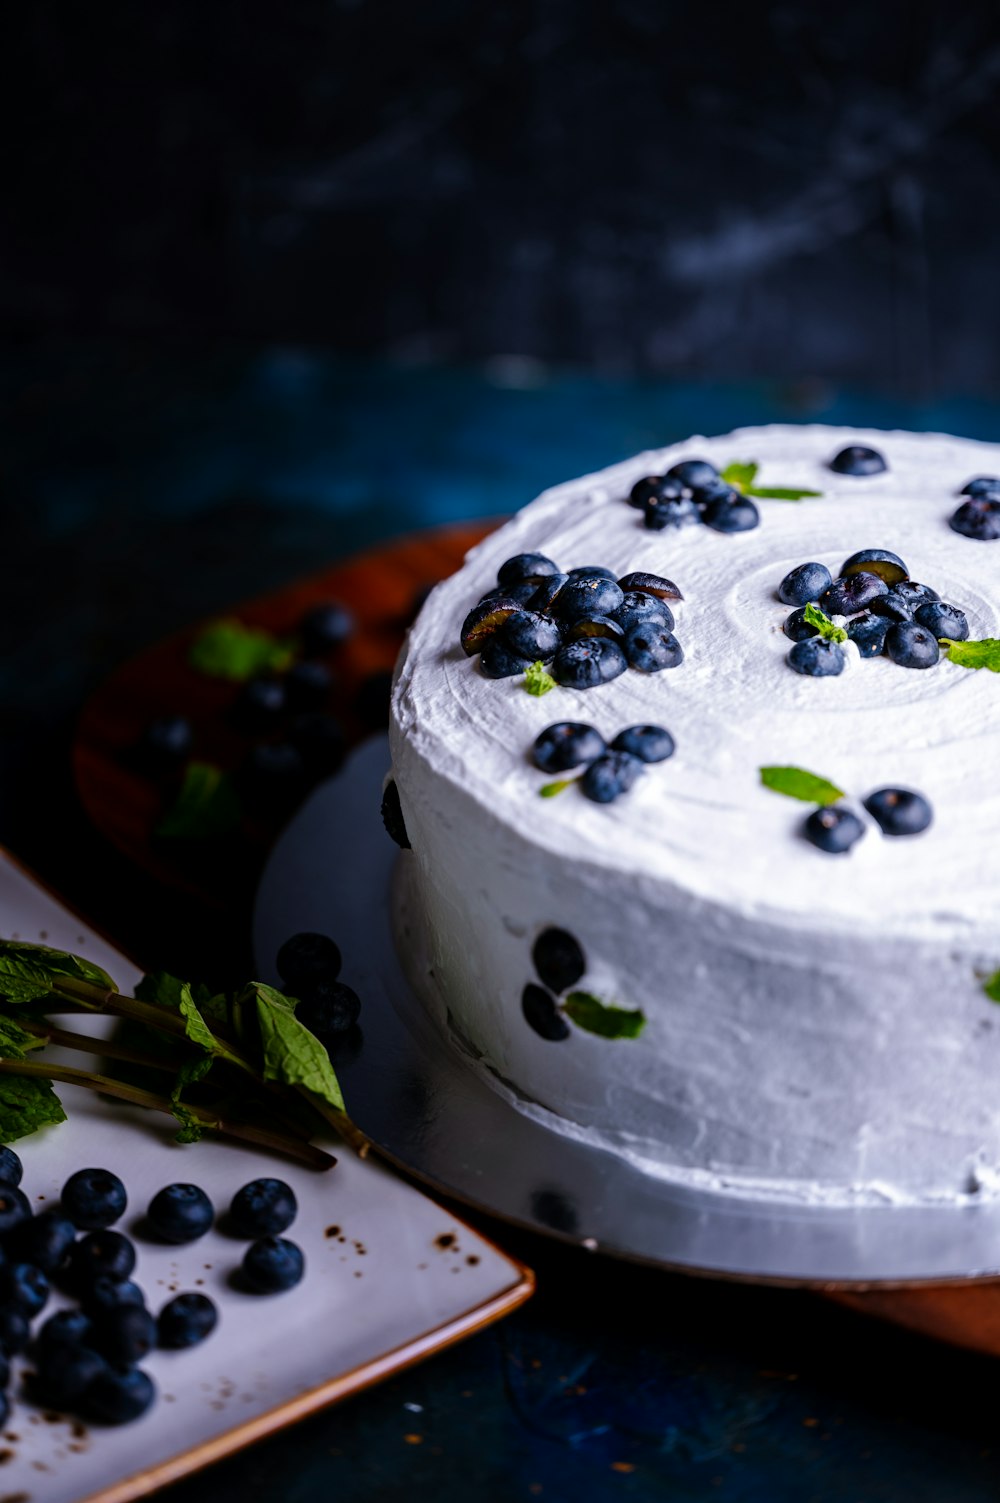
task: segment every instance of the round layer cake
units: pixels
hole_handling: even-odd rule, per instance
[[[412,630],[395,678],[390,735],[394,774],[411,849],[401,859],[401,951],[425,1003],[520,1108],[680,1180],[744,1192],[840,1203],[884,1199],[916,1201],[993,1195],[1000,1183],[1000,1012],[990,994],[1000,962],[1000,675],[954,662],[943,646],[937,664],[918,670],[844,643],[842,673],[815,677],[792,671],[779,585],[792,568],[815,560],[837,577],[846,558],[865,548],[898,554],[908,574],[966,613],[971,640],[1000,637],[1000,548],[948,525],[970,477],[1000,475],[1000,447],[942,436],[790,426],[749,429],[659,450],[547,492],[471,553],[460,571],[433,591]],[[663,671],[628,670],[594,688],[528,692],[524,673],[491,679],[459,643],[461,624],[511,556],[538,552],[560,566],[667,577],[684,597],[670,603],[684,660]],[[726,535],[701,522],[654,531],[628,499],[635,482],[690,458],[757,466],[752,486],[821,492],[799,500],[758,498],[759,527]],[[590,724],[609,743],[627,726],[651,723],[669,730],[677,749],[609,803],[593,802],[573,780],[555,796],[531,755],[538,733],[563,720]],[[803,835],[812,804],[764,786],[761,768],[796,768],[832,782],[864,830],[840,855],[819,849]],[[934,810],[930,827],[908,839],[884,835],[863,801],[883,787],[918,790]],[[886,461],[877,474],[839,474],[829,463],[846,445],[871,445]],[[560,930],[571,957],[546,957],[538,937]]]

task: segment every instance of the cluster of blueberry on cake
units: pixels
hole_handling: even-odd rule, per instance
[[[488,592],[467,615],[459,636],[466,655],[479,657],[480,669],[487,678],[499,679],[523,674],[535,663],[547,664],[556,683],[566,688],[589,689],[611,681],[629,669],[651,674],[679,665],[684,651],[673,632],[674,618],[670,603],[684,599],[679,588],[669,579],[646,572],[630,573],[617,580],[611,571],[600,566],[582,566],[563,573],[555,562],[541,554],[525,553],[507,560],[499,569],[496,588]]]
[[[556,722],[545,729],[536,737],[532,750],[532,760],[537,768],[548,773],[577,772],[578,777],[548,784],[540,791],[547,796],[560,792],[572,781],[578,781],[582,793],[595,803],[610,803],[632,787],[646,766],[667,760],[674,754],[675,739],[664,727],[648,724],[630,726],[618,733],[608,745],[598,730],[590,724],[575,722]]]

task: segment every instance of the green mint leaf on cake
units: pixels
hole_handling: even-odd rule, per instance
[[[824,493],[806,488],[772,487],[758,487],[751,485],[745,488],[745,494],[752,497],[790,501],[797,501],[807,498],[820,497]]]
[[[822,492],[806,488],[774,486],[758,486],[753,483],[759,470],[759,465],[754,462],[732,462],[721,471],[721,479],[742,494],[752,497],[792,501],[821,496]]]
[[[1000,969],[989,978],[983,983],[983,991],[989,999],[1000,1004]]]
[[[804,621],[813,626],[823,638],[838,643],[842,643],[848,640],[848,634],[846,630],[835,625],[831,618],[816,605],[810,601],[804,608]]]
[[[229,776],[212,764],[192,760],[185,770],[184,779],[175,801],[155,829],[156,836],[172,839],[199,839],[220,836],[230,832],[240,823],[241,806]]]
[[[820,805],[829,805],[843,797],[844,793],[827,779],[803,769],[793,766],[772,765],[759,768],[761,784],[771,790],[789,797]]]
[[[556,681],[547,671],[542,661],[536,661],[529,666],[525,673],[523,686],[528,693],[535,697],[540,697],[556,687]]]
[[[736,462],[729,463],[721,472],[721,480],[743,493],[751,486],[760,466],[754,462]]]
[[[607,1039],[633,1039],[639,1036],[645,1025],[646,1019],[642,1011],[626,1009],[604,1003],[594,995],[583,991],[575,991],[568,994],[562,1005],[565,1013],[576,1025],[585,1031]]]
[[[539,796],[546,799],[556,797],[578,780],[574,778],[556,780],[543,785],[539,790]]]
[[[0,997],[13,1004],[24,1004],[43,999],[58,990],[61,982],[83,981],[109,992],[116,991],[115,983],[101,968],[84,959],[45,946],[16,941],[0,941]]]
[[[1000,672],[1000,639],[987,638],[978,640],[957,641],[949,639],[940,639],[940,645],[951,662],[970,669],[987,669],[994,672]]]
[[[189,665],[203,675],[235,682],[243,682],[261,673],[284,671],[294,659],[294,645],[286,640],[282,641],[266,630],[247,627],[237,620],[223,619],[210,624],[193,640],[188,657]]]
[[[294,1001],[261,982],[252,982],[241,995],[241,1002],[254,1001],[260,1032],[264,1079],[301,1088],[339,1111],[344,1111],[343,1097],[327,1051],[315,1036],[294,1015]]]

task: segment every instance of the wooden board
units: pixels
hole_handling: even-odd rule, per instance
[[[145,726],[160,714],[184,713],[195,727],[197,754],[226,768],[236,767],[248,744],[228,723],[225,715],[237,692],[234,685],[200,676],[188,666],[187,655],[196,625],[135,657],[112,675],[83,708],[74,749],[74,769],[81,800],[94,822],[132,861],[164,882],[183,886],[213,908],[248,901],[278,823],[248,820],[235,838],[217,843],[156,841],[153,832],[170,791],[143,774],[136,764],[133,750]],[[283,634],[292,632],[308,607],[335,598],[355,612],[359,631],[333,661],[338,677],[329,709],[341,718],[351,743],[371,729],[358,710],[358,694],[369,675],[391,670],[419,592],[458,568],[467,550],[491,529],[487,523],[433,530],[394,542],[319,572],[261,598],[226,608],[218,613]],[[854,1309],[956,1345],[1000,1356],[1000,1282],[936,1288],[838,1292],[829,1296]]]

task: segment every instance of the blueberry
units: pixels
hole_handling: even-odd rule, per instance
[[[329,1050],[337,1036],[349,1032],[357,1022],[361,1008],[360,999],[353,989],[341,982],[321,982],[308,989],[300,1001],[295,1014],[298,1020]]]
[[[275,724],[284,712],[286,705],[286,692],[283,680],[277,678],[255,677],[243,684],[233,705],[233,721],[237,727],[251,731],[266,730]]]
[[[810,602],[817,602],[820,596],[833,582],[831,573],[825,565],[817,562],[807,562],[792,569],[782,580],[777,592],[778,599],[783,603],[794,606],[803,606]]]
[[[95,1344],[98,1351],[111,1363],[131,1366],[141,1361],[156,1346],[158,1325],[145,1306],[121,1304],[104,1314],[95,1326]]]
[[[20,1185],[23,1175],[23,1165],[17,1153],[9,1147],[0,1145],[0,1183],[16,1187]]]
[[[610,750],[588,767],[581,781],[581,790],[586,797],[597,803],[609,803],[630,789],[643,771],[643,763],[638,757],[629,752],[621,750]]]
[[[648,530],[660,531],[669,527],[675,529],[694,524],[700,524],[702,520],[701,513],[693,498],[685,494],[676,498],[665,499],[648,503],[643,512],[644,525]]]
[[[328,699],[333,683],[333,676],[324,663],[307,660],[294,664],[284,675],[285,694],[289,709],[307,711],[322,708]]]
[[[329,936],[305,930],[292,936],[280,946],[276,959],[276,969],[283,982],[293,988],[319,981],[336,980],[341,970],[342,959],[339,947]]]
[[[193,1292],[179,1294],[164,1306],[158,1317],[159,1346],[170,1349],[185,1349],[198,1344],[209,1336],[218,1323],[218,1311],[213,1301],[203,1293]]]
[[[958,494],[976,497],[988,496],[995,499],[1000,497],[1000,478],[994,477],[982,476],[969,480]]]
[[[252,747],[245,758],[239,773],[241,789],[251,803],[259,803],[268,807],[278,805],[301,794],[307,785],[305,766],[300,752],[288,742],[262,744]]]
[[[868,476],[880,473],[887,469],[886,461],[880,452],[867,446],[859,445],[851,445],[841,450],[829,463],[829,468],[836,473],[858,477]]]
[[[147,1411],[155,1400],[156,1390],[152,1380],[142,1369],[134,1368],[119,1370],[104,1365],[88,1385],[84,1397],[84,1412],[89,1419],[106,1424],[119,1424],[134,1421]]]
[[[318,780],[333,775],[342,766],[346,753],[346,743],[343,728],[334,716],[321,713],[310,713],[295,717],[289,729],[288,739],[301,758],[308,776]]]
[[[512,653],[519,657],[533,662],[538,660],[549,661],[561,645],[561,631],[556,622],[546,615],[526,610],[522,610],[513,614],[504,625],[502,635],[504,646]]]
[[[541,987],[529,982],[522,992],[522,1013],[529,1026],[542,1038],[547,1041],[562,1041],[570,1036],[570,1027],[560,1012],[554,998]]]
[[[803,833],[808,841],[824,852],[834,854],[845,853],[864,835],[864,826],[858,816],[847,809],[832,805],[818,808],[806,818]]]
[[[23,1351],[27,1345],[30,1335],[30,1323],[28,1315],[21,1308],[11,1305],[0,1305],[0,1351],[9,1356]]]
[[[938,593],[929,586],[910,580],[905,580],[894,586],[894,592],[908,602],[915,609],[918,605],[927,601],[940,599]]]
[[[481,597],[479,604],[484,604],[509,602],[517,606],[527,605],[545,582],[529,578],[517,582],[504,588],[494,587]],[[561,580],[565,576],[559,575],[553,577]]]
[[[641,478],[631,488],[628,499],[630,505],[644,511],[651,505],[667,499],[672,500],[684,496],[685,485],[677,476],[652,475]]]
[[[914,614],[913,602],[893,587],[887,594],[875,598],[870,605],[870,612],[894,622],[908,621],[912,619]]]
[[[526,602],[527,606],[530,610],[544,614],[553,610],[557,599],[560,592],[569,579],[569,575],[560,573],[549,577],[533,588],[531,593]]]
[[[535,766],[547,773],[560,773],[593,761],[605,751],[605,740],[595,728],[584,723],[572,722],[558,722],[549,726],[539,734],[534,742],[531,755]]]
[[[297,1213],[297,1204],[293,1191],[286,1183],[274,1178],[260,1178],[245,1184],[234,1196],[229,1209],[231,1222],[240,1235],[251,1238],[277,1235],[287,1229],[293,1222]]]
[[[479,665],[481,673],[486,677],[492,679],[501,679],[523,674],[534,660],[511,651],[499,637],[494,637],[486,641],[480,654]]]
[[[49,1280],[41,1269],[31,1263],[19,1262],[0,1269],[0,1301],[20,1309],[31,1319],[43,1309],[49,1297],[50,1289]]]
[[[587,566],[577,566],[569,571],[567,578],[575,578],[593,576],[616,581],[616,576],[613,571],[603,566]]]
[[[760,517],[758,509],[753,501],[733,489],[714,497],[706,506],[703,512],[703,520],[708,526],[721,533],[734,534],[754,529],[759,525]]]
[[[58,1210],[53,1209],[21,1222],[11,1235],[10,1244],[19,1259],[35,1265],[48,1274],[55,1273],[63,1264],[75,1239],[76,1229],[72,1221]]]
[[[711,462],[700,459],[679,461],[667,471],[667,478],[676,480],[682,485],[696,492],[710,490],[719,480],[719,472]]]
[[[900,666],[916,669],[928,669],[939,661],[940,651],[937,639],[933,633],[917,622],[911,621],[892,624],[886,638],[885,649],[891,660]]]
[[[941,601],[926,601],[916,607],[914,618],[919,624],[927,628],[938,639],[946,638],[951,640],[964,641],[969,637],[969,625],[966,616],[959,608]]]
[[[674,630],[674,616],[666,602],[653,595],[634,591],[625,592],[623,603],[615,613],[615,618],[626,632],[634,626],[641,624],[657,625],[669,630]]]
[[[187,719],[178,715],[159,717],[146,727],[140,743],[140,751],[143,760],[152,770],[166,770],[187,760],[192,750],[194,739],[192,727]]]
[[[403,850],[412,849],[403,816],[397,784],[394,779],[390,779],[385,786],[381,802],[380,813],[385,830],[393,841]]]
[[[12,1184],[0,1183],[0,1239],[4,1238],[20,1224],[30,1218],[31,1214],[30,1204],[21,1190]]]
[[[136,1258],[135,1249],[127,1237],[113,1230],[102,1229],[88,1232],[73,1248],[70,1257],[70,1275],[74,1287],[85,1294],[97,1278],[104,1276],[119,1282],[128,1280],[135,1267]]]
[[[786,660],[795,671],[806,676],[836,676],[843,672],[846,662],[844,651],[840,645],[832,641],[819,637],[797,642],[788,652]]]
[[[954,531],[971,539],[986,541],[1000,539],[1000,496],[978,496],[962,504],[951,517],[949,524]]]
[[[162,1241],[178,1245],[192,1242],[205,1234],[211,1227],[214,1217],[214,1210],[208,1195],[197,1185],[175,1182],[163,1188],[154,1195],[147,1209],[147,1218],[153,1230]]]
[[[819,604],[829,616],[837,615],[846,616],[854,614],[870,606],[875,599],[888,593],[888,586],[879,575],[863,571],[837,580],[822,594]]]
[[[617,582],[625,594],[636,592],[653,596],[662,601],[679,601],[684,598],[677,585],[667,578],[643,571],[637,571],[622,577]]]
[[[80,1309],[64,1308],[49,1317],[42,1326],[36,1339],[36,1348],[40,1357],[56,1349],[89,1345],[92,1338],[92,1322],[87,1314]]]
[[[849,638],[855,642],[862,658],[878,657],[884,650],[886,636],[892,623],[888,617],[875,615],[872,611],[865,611],[851,620],[846,627]]]
[[[675,741],[669,731],[656,725],[642,724],[629,727],[619,732],[611,744],[612,750],[628,752],[646,764],[658,763],[671,757],[675,749]]]
[[[505,588],[528,579],[538,581],[561,573],[557,564],[545,556],[537,553],[524,553],[507,560],[501,567],[497,576],[498,587]]]
[[[251,1244],[247,1249],[242,1262],[242,1269],[245,1280],[254,1291],[261,1293],[277,1293],[293,1288],[301,1281],[304,1271],[305,1261],[301,1249],[294,1243],[281,1237],[265,1236]]]
[[[587,637],[603,637],[620,643],[624,641],[625,633],[622,627],[615,618],[608,616],[579,619],[566,629],[566,641],[572,641]]]
[[[299,634],[304,652],[309,655],[322,654],[342,645],[353,634],[355,627],[354,617],[348,609],[335,601],[316,605],[306,612],[299,625]]]
[[[864,549],[850,556],[843,565],[839,577],[844,578],[862,572],[878,575],[891,587],[909,579],[909,572],[906,565],[898,555],[883,549]]]
[[[683,650],[675,635],[664,628],[640,624],[630,629],[626,638],[625,651],[629,666],[639,671],[653,673],[678,666],[683,661]]]
[[[805,618],[805,607],[800,607],[790,613],[783,623],[782,629],[785,635],[795,642],[800,642],[808,640],[819,635],[818,628],[808,622]]]
[[[590,619],[597,616],[612,615],[623,604],[624,592],[616,582],[597,575],[586,575],[569,579],[560,592],[555,607],[560,620],[570,623],[580,619]]]
[[[884,788],[874,791],[864,802],[864,806],[876,821],[885,835],[894,837],[918,834],[928,828],[933,818],[932,808],[927,799],[918,792],[904,789]]]
[[[560,685],[567,688],[588,689],[609,682],[626,670],[627,662],[621,647],[616,643],[603,637],[588,637],[574,641],[561,648],[552,665],[552,675]]]
[[[579,944],[571,934],[564,930],[556,928],[548,928],[541,932],[535,940],[532,950],[532,958],[537,974],[546,987],[557,993],[564,992],[576,984],[585,973],[586,965],[584,954]]]
[[[145,1306],[145,1297],[141,1288],[130,1279],[119,1280],[106,1274],[101,1274],[92,1280],[88,1287],[80,1291],[86,1313],[94,1320],[99,1320],[109,1311],[121,1305],[136,1305]]]
[[[30,1397],[44,1408],[66,1411],[78,1411],[96,1380],[107,1373],[107,1363],[98,1353],[86,1346],[66,1343],[54,1346],[44,1354],[30,1389]]]

